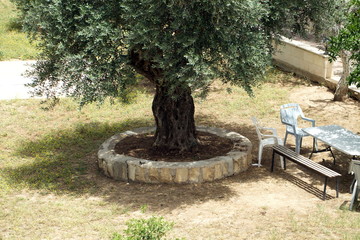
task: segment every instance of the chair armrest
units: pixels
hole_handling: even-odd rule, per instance
[[[302,119],[306,121],[312,122],[312,126],[314,127],[315,125],[315,120],[302,116],[301,117]]]
[[[273,136],[277,137],[278,136],[277,134],[277,130],[274,128],[266,127],[262,127],[259,129],[264,130],[271,131],[272,133],[272,135],[268,134],[263,134],[261,133],[262,136],[267,137],[275,137]]]
[[[297,133],[295,125],[289,123],[284,121],[281,119],[281,122],[284,124],[293,128],[294,133]]]
[[[266,138],[273,138],[275,143],[275,144],[279,144],[279,138],[276,136],[269,136]]]

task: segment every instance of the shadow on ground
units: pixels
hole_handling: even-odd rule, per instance
[[[231,198],[235,193],[227,184],[238,181],[259,181],[261,176],[254,174],[243,173],[243,177],[201,184],[177,185],[129,183],[120,182],[107,178],[98,171],[97,164],[97,150],[104,141],[116,133],[153,124],[149,121],[135,120],[129,120],[116,124],[110,124],[98,122],[78,125],[71,129],[48,133],[37,140],[21,143],[14,155],[19,158],[24,159],[23,163],[2,170],[3,179],[9,184],[15,187],[23,187],[58,194],[69,194],[98,196],[106,199],[110,202],[114,202],[128,206],[138,207],[144,205],[149,205],[152,209],[177,208],[183,205],[194,204],[198,202]],[[252,127],[247,125],[237,125],[235,130],[245,135],[252,131]],[[228,126],[217,122],[216,126],[227,128]],[[213,121],[209,121],[206,125],[212,125]]]
[[[130,128],[134,128],[149,125],[147,120],[128,120],[115,124],[95,122],[84,124],[79,124],[70,129],[54,132],[50,132],[37,140],[19,143],[19,146],[14,155],[18,158],[24,159],[18,164],[13,164],[16,166],[2,169],[2,177],[11,185],[26,187],[59,193],[66,193],[70,192],[77,193],[84,193],[94,191],[97,182],[89,177],[89,173],[93,172],[96,164],[96,157],[97,151],[102,142],[111,136],[118,132],[124,131]]]
[[[51,133],[36,141],[22,143],[15,154],[21,157],[31,159],[30,163],[11,168],[4,169],[2,174],[6,181],[11,184],[58,194],[69,194],[96,196],[103,198],[107,201],[121,205],[127,208],[138,209],[146,204],[151,211],[170,210],[207,201],[221,201],[234,197],[238,192],[234,190],[239,184],[255,183],[269,178],[277,180],[286,179],[304,190],[322,198],[322,188],[316,187],[324,181],[312,173],[304,171],[296,171],[297,166],[289,166],[287,173],[278,168],[274,173],[268,172],[270,151],[265,152],[264,159],[267,159],[263,168],[250,167],[248,171],[229,178],[209,183],[176,185],[131,183],[120,182],[107,178],[98,171],[97,164],[97,151],[102,142],[116,133],[139,127],[151,125],[151,122],[142,120],[129,120],[113,125],[97,122],[87,124],[77,125],[74,129]],[[226,124],[211,117],[200,115],[196,117],[201,125],[213,126],[235,131],[250,139],[253,144],[253,163],[257,157],[257,148],[258,142],[254,127],[245,123],[231,124]],[[329,188],[335,188],[334,183],[330,182]],[[343,191],[348,190],[344,188],[339,189]],[[302,181],[303,177],[308,181]]]

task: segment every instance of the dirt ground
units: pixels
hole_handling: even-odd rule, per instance
[[[176,150],[169,151],[169,150],[162,147],[152,147],[155,140],[154,134],[143,134],[132,136],[127,137],[115,146],[115,152],[118,154],[122,154],[142,159],[146,159],[155,161],[176,162],[191,162],[193,161],[209,159],[213,157],[225,155],[233,149],[233,144],[231,140],[226,138],[222,138],[212,134],[201,132],[197,132],[198,147],[194,148],[189,152],[180,152]]]
[[[349,188],[352,178],[348,173],[348,165],[351,157],[334,150],[337,160],[336,165],[332,165],[332,159],[329,153],[319,153],[314,155],[313,160],[329,167],[342,174],[340,182],[340,196],[336,199],[335,188],[335,181],[329,180],[326,202],[322,200],[323,178],[290,162],[286,171],[277,168],[273,174],[269,172],[271,154],[270,150],[265,150],[263,158],[263,167],[251,167],[245,172],[229,178],[209,183],[185,185],[146,184],[117,182],[97,175],[99,183],[103,188],[108,201],[138,208],[146,206],[146,215],[161,215],[166,219],[175,222],[175,226],[170,235],[190,239],[343,239],[349,230],[343,229],[331,221],[340,216],[339,209],[348,208],[350,199]],[[299,103],[307,117],[316,119],[316,126],[334,124],[345,127],[355,133],[360,134],[360,103],[351,99],[344,102],[332,102],[333,94],[325,87],[317,85],[310,85],[298,87],[288,85],[284,87],[291,91],[290,102]],[[253,144],[253,163],[257,162],[258,140],[254,129],[249,118],[248,122],[236,126],[230,125],[226,127],[238,132],[250,139]],[[278,119],[259,119],[264,125],[277,128],[279,135],[283,137],[285,133],[285,128]],[[302,155],[309,156],[311,150],[312,138],[305,138],[303,142]],[[140,210],[132,212],[131,216],[125,215],[119,217],[119,221],[145,216]],[[289,136],[287,146],[294,149],[294,138]],[[322,222],[324,216],[329,217]],[[324,145],[319,142],[320,147]]]

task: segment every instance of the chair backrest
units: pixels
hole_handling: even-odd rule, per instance
[[[290,104],[285,104],[280,107],[280,116],[282,121],[290,124],[293,125],[297,126],[297,120],[299,116],[301,116],[303,117],[304,115],[301,108],[300,108],[299,104],[295,103],[288,103]]]
[[[257,134],[260,141],[262,140],[262,135],[260,129],[261,127],[257,119],[255,118],[257,117],[251,117],[253,123],[256,129]]]

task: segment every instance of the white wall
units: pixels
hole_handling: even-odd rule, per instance
[[[275,64],[285,68],[299,74],[310,78],[316,80],[320,80],[331,79],[333,74],[332,63],[328,62],[329,56],[321,50],[315,47],[299,41],[283,38],[281,44],[273,44],[277,50],[273,57]]]
[[[274,44],[275,49],[277,50],[273,57],[274,64],[286,71],[290,71],[325,85],[331,90],[335,91],[340,76],[334,76],[333,71],[333,63],[329,63],[329,56],[325,54],[325,52],[316,47],[309,44],[305,42],[293,40],[288,39],[283,37],[280,44]],[[350,95],[356,99],[360,100],[360,90],[353,86],[350,86],[349,89]]]

